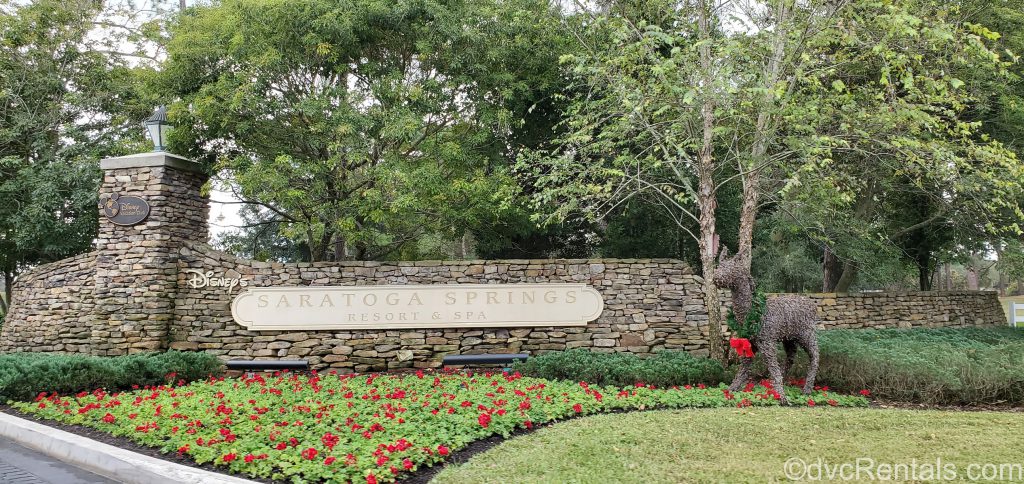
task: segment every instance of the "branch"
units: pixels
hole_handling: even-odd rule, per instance
[[[889,239],[895,239],[899,238],[908,233],[918,229],[922,228],[931,224],[942,217],[946,212],[942,210],[926,220],[900,230],[890,235]]]

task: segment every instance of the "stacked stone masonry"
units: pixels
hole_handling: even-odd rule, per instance
[[[913,292],[858,293],[840,294],[823,293],[806,295],[817,302],[819,315],[823,318],[822,329],[858,328],[929,328],[959,326],[1006,325],[1006,319],[996,293],[992,291],[917,291]]]
[[[94,303],[93,294],[96,252],[91,252],[38,267],[20,276],[13,288],[12,298],[14,302],[4,321],[0,338],[0,352],[23,351],[76,353],[91,354],[92,327]]]
[[[446,354],[525,352],[533,354],[580,347],[600,352],[629,352],[643,355],[664,350],[683,350],[699,355],[708,354],[708,322],[701,291],[702,280],[686,264],[670,259],[635,259],[372,262],[279,264],[240,259],[206,246],[208,201],[199,194],[206,177],[192,166],[173,156],[152,154],[104,161],[105,175],[100,194],[136,195],[148,201],[152,211],[143,224],[127,227],[117,226],[102,218],[95,251],[28,271],[15,284],[12,308],[0,333],[0,351],[35,351],[113,355],[168,349],[207,351],[226,359],[308,359],[315,368],[335,368],[347,373],[389,369],[436,367]],[[189,269],[245,281],[252,287],[287,286],[572,282],[590,284],[604,297],[604,312],[587,326],[518,328],[319,331],[250,331],[232,321],[229,306],[235,294],[225,287],[192,288],[187,282]],[[1006,324],[995,292],[908,292],[904,293],[812,294],[823,320],[822,328],[890,328]]]
[[[685,264],[669,259],[634,259],[374,262],[280,264],[244,260],[197,243],[186,243],[178,252],[172,314],[160,307],[147,310],[154,319],[166,322],[161,348],[210,352],[225,358],[307,359],[316,367],[360,372],[402,368],[437,367],[443,355],[506,352],[536,353],[585,347],[593,351],[647,354],[663,350],[683,350],[700,355],[707,355],[707,317],[700,292],[701,280]],[[594,286],[605,300],[604,314],[584,327],[551,327],[492,329],[438,329],[327,331],[249,331],[232,321],[229,305],[235,294],[222,287],[190,288],[185,269],[200,269],[247,281],[250,286],[267,286],[581,282]],[[119,335],[116,346],[106,334],[89,329],[106,325],[91,320],[95,252],[39,268],[21,277],[16,287],[15,305],[0,337],[1,351],[47,351],[107,354],[127,352],[148,339],[141,333]],[[1003,315],[994,292],[907,292],[903,293],[809,294],[817,302],[823,321],[821,328],[897,328],[1003,324]]]
[[[230,358],[308,358],[313,365],[358,371],[437,366],[444,354],[529,352],[534,353],[583,347],[602,352],[627,351],[641,354],[665,349],[684,350],[706,355],[707,316],[701,301],[700,282],[684,264],[668,259],[630,260],[551,260],[371,262],[284,264],[247,261],[194,244],[182,250],[171,348],[209,351]],[[587,283],[602,293],[605,305],[604,314],[584,327],[549,327],[494,329],[412,329],[405,331],[341,331],[251,332],[234,323],[229,312],[230,297],[225,287],[193,289],[187,286],[185,272],[189,267],[247,281],[250,286],[354,285],[500,283]]]
[[[101,197],[112,194],[137,196],[150,203],[150,214],[143,223],[132,226],[119,226],[101,216],[97,241],[96,272],[94,290],[95,307],[92,328],[92,353],[102,355],[115,355],[163,349],[166,345],[168,329],[173,316],[178,250],[186,241],[205,241],[208,237],[208,201],[199,193],[207,177],[200,172],[164,165],[159,166],[106,169],[100,191]]]

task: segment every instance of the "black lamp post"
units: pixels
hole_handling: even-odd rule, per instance
[[[171,128],[170,124],[167,120],[167,111],[165,106],[159,106],[156,110],[153,115],[148,118],[144,123],[151,139],[154,145],[154,151],[164,151],[167,141],[167,135]]]

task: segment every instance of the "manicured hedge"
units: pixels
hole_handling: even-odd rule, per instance
[[[678,386],[701,383],[715,385],[728,379],[720,363],[711,359],[692,356],[687,352],[667,351],[645,358],[629,353],[598,353],[583,349],[574,349],[568,351],[547,353],[532,357],[525,362],[516,363],[514,369],[525,375],[551,379],[582,381],[597,385],[627,386],[640,382],[661,387]]]
[[[817,382],[839,392],[853,392],[869,388],[873,396],[891,400],[930,404],[969,405],[1007,403],[1024,405],[1024,331],[1007,327],[886,330],[832,330],[819,332],[821,355]],[[791,376],[799,376],[804,366],[800,364]]]
[[[27,400],[35,397],[42,392],[56,392],[63,395],[103,388],[110,390],[123,390],[137,386],[157,385],[180,380],[191,381],[222,373],[222,364],[216,357],[205,353],[169,351],[164,353],[150,353],[113,357],[102,357],[62,354],[38,353],[16,353],[0,354],[0,400]]]

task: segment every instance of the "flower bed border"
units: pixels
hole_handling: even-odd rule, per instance
[[[208,461],[205,459],[201,459],[197,462],[192,455],[185,456],[168,453],[164,453],[159,446],[153,448],[137,442],[129,436],[120,436],[120,432],[108,433],[104,430],[102,424],[98,427],[88,424],[81,425],[62,421],[54,416],[54,420],[49,420],[32,411],[35,408],[33,404],[29,403],[31,409],[21,410],[11,405],[23,406],[20,404],[5,405],[0,405],[0,409],[5,409],[11,413],[23,417],[39,424],[66,430],[71,433],[113,445],[120,448],[133,450],[138,453],[166,462],[177,465],[183,465],[206,470],[219,474],[250,480],[249,482],[263,482],[268,483],[285,482],[287,481],[274,481],[269,477],[257,478],[248,473],[239,471],[236,468],[234,474],[228,469],[214,463],[220,460]],[[429,467],[422,467],[411,473],[407,473],[399,478],[398,482],[428,482],[432,477],[443,469],[445,465],[452,463],[456,464],[464,462],[477,453],[485,451],[509,438],[529,433],[531,425],[528,419],[525,426],[517,426],[505,430],[504,434],[508,436],[503,438],[500,434],[478,435],[476,441],[468,440],[464,440],[462,444],[462,448],[457,451],[452,450],[452,455],[448,455],[446,459],[434,461]],[[684,405],[676,405],[672,402],[666,401],[664,402],[647,402],[647,405],[642,404],[637,407],[613,408],[605,408],[604,411],[592,412],[582,412],[580,403],[578,403],[572,407],[576,414],[569,412],[557,417],[553,415],[547,415],[547,417],[552,419],[545,422],[537,422],[536,427],[546,427],[561,422],[570,420],[577,417],[590,415],[623,413],[629,411],[664,410],[683,409],[688,407],[699,408],[704,406],[699,401],[697,405],[690,405],[694,402]],[[586,383],[580,382],[579,385],[584,390],[587,395],[593,394],[599,403],[602,395],[595,390],[591,390]],[[475,377],[474,373],[466,373],[459,371],[457,372],[452,372],[452,376],[463,377]],[[741,408],[751,406],[751,402],[746,397],[736,405]],[[385,373],[383,374],[371,374],[365,384],[369,385],[371,380],[377,377],[385,376],[390,374]],[[485,421],[482,419],[490,414],[481,414],[480,419],[480,425],[486,428],[490,418]],[[768,396],[772,393],[770,385],[764,384],[769,389],[767,394],[757,394],[758,397],[772,399]],[[102,420],[107,423],[113,423],[114,418],[108,413],[106,417]],[[860,403],[854,403],[854,406],[869,406],[870,402],[865,399]],[[725,398],[728,400],[734,399],[727,390],[721,389],[725,394]],[[617,395],[620,397],[627,393],[635,396],[638,392],[628,392],[624,390]],[[751,383],[743,392],[750,392],[754,388],[755,384]],[[520,378],[517,372],[514,379],[505,375],[509,382]],[[330,479],[330,475],[319,475],[318,479]],[[830,399],[828,402],[830,406],[837,406],[836,401]],[[390,375],[400,379],[409,377],[406,375]],[[214,384],[225,379],[212,379],[209,383]],[[698,385],[692,389],[698,392],[697,388],[704,389],[704,385]],[[84,408],[87,409],[95,408],[94,404],[90,404]],[[425,377],[419,371],[416,375],[421,379]],[[338,375],[339,379],[346,380],[346,375]],[[438,378],[434,378],[434,386],[438,385]],[[312,455],[316,455],[316,451],[311,448],[310,451]],[[490,372],[486,372],[486,377],[491,378],[492,376]],[[44,408],[47,406],[40,402],[39,408]],[[156,409],[157,415],[159,415],[160,407],[159,404]],[[223,398],[223,394],[218,391],[218,398]],[[36,401],[41,400],[44,394],[40,394]],[[468,402],[464,401],[461,406],[463,407],[467,406]],[[814,406],[814,402],[810,401],[807,406]],[[691,390],[690,385],[686,385],[685,390]],[[346,398],[351,397],[351,390],[346,396]],[[234,459],[235,454],[233,453],[228,456]],[[331,459],[325,463],[329,464],[335,459]],[[547,401],[551,402],[551,397],[547,396]],[[406,462],[406,470],[411,467]],[[129,419],[134,418],[134,415],[128,415]],[[97,395],[97,399],[102,398],[103,395]],[[643,385],[639,384],[634,385],[639,388]],[[609,388],[605,390],[610,392],[614,390]],[[577,386],[569,384],[573,389]],[[246,463],[250,462],[249,458],[246,458]],[[706,390],[703,395],[709,395]],[[488,397],[494,397],[489,392]],[[137,399],[136,404],[138,404],[141,399]],[[289,381],[293,380],[297,377],[292,377]],[[464,382],[462,386],[468,388]],[[498,415],[504,415],[504,413],[499,412]],[[229,461],[226,456],[224,462]],[[393,467],[391,471],[397,473]],[[202,444],[201,439],[196,441]],[[115,405],[121,403],[114,401]],[[310,458],[305,456],[305,451],[302,457]],[[63,411],[68,414],[68,409]],[[370,393],[374,393],[372,387]],[[778,400],[777,394],[774,399]],[[676,403],[687,403],[685,402],[673,402]],[[677,388],[673,387],[670,389],[674,390]],[[516,393],[522,395],[518,390]],[[254,403],[252,399],[248,402]],[[222,428],[221,432],[223,435],[224,431]],[[828,390],[826,387],[821,390]],[[504,405],[502,402],[497,405]],[[319,391],[319,387],[314,389]],[[351,402],[348,407],[352,407]],[[80,408],[79,413],[83,413]],[[450,408],[448,413],[452,413]],[[683,391],[682,387],[678,390]],[[436,409],[433,413],[437,414]],[[281,378],[286,377],[283,374]],[[246,388],[249,382],[246,382]],[[653,389],[653,386],[647,387]],[[566,392],[561,394],[565,396]],[[81,398],[82,394],[77,396]],[[867,394],[865,390],[863,394]],[[173,430],[177,430],[176,426]],[[402,395],[404,398],[404,391]]]
[[[139,444],[125,437],[120,437],[89,427],[40,418],[33,414],[23,412],[9,405],[0,403],[0,412],[6,414],[93,440],[158,459],[199,469],[221,475],[269,484],[282,484],[282,481],[276,481],[226,472],[224,467],[212,463],[200,464],[189,458],[173,453],[161,453],[158,449]],[[540,429],[568,421],[592,416],[668,410],[705,410],[701,408],[681,409],[673,409],[665,407],[656,407],[642,410],[635,409],[621,410],[583,415],[579,414],[541,424],[537,424],[532,428],[517,428],[506,438],[499,435],[493,435],[487,438],[475,441],[461,449],[452,451],[448,458],[431,467],[427,467],[396,482],[402,484],[426,484],[447,466],[464,463],[477,454],[487,451],[507,440],[530,434]]]
[[[25,413],[6,404],[0,403],[0,412],[32,422],[120,448],[171,463],[178,464],[232,478],[272,484],[278,484],[282,481],[275,481],[225,472],[225,468],[211,463],[199,464],[191,459],[172,453],[161,453],[158,449],[141,445],[125,437],[118,437],[90,427],[71,424],[40,418],[33,414]],[[467,446],[450,454],[447,459],[431,467],[424,468],[397,482],[407,484],[427,484],[448,465],[456,465],[464,463],[479,453],[485,452],[508,440],[531,434],[540,429],[581,418],[602,415],[671,410],[678,411],[700,411],[705,409],[699,408],[677,409],[663,407],[642,409],[615,410],[608,412],[572,416],[536,425],[532,429],[518,428],[507,437],[496,435],[472,442]],[[890,410],[939,410],[969,412],[982,411],[996,411],[1014,413],[1024,412],[1024,407],[1002,406],[939,406],[877,400],[872,399],[867,408]]]
[[[200,469],[222,475],[270,484],[282,484],[282,481],[275,481],[225,472],[225,468],[211,463],[199,464],[193,460],[174,453],[161,453],[158,449],[141,445],[125,437],[118,437],[90,427],[65,423],[41,418],[21,411],[6,404],[0,403],[1,412],[77,435],[155,458]],[[427,484],[448,465],[456,465],[464,463],[476,455],[486,451],[506,441],[533,433],[538,430],[569,421],[593,416],[670,410],[679,411],[697,411],[708,410],[704,408],[677,409],[666,407],[653,407],[642,409],[615,410],[608,412],[572,415],[566,418],[535,425],[531,428],[517,428],[507,438],[500,435],[493,435],[487,438],[475,441],[463,448],[452,451],[448,458],[431,467],[425,468],[395,482],[401,484]],[[872,401],[867,408],[878,408]]]

